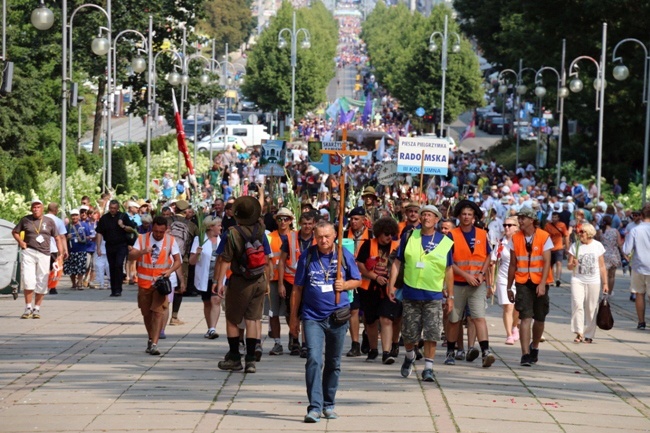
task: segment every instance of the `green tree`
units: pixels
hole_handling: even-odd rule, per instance
[[[295,107],[297,118],[326,100],[326,89],[335,72],[333,59],[335,54],[338,35],[336,24],[331,15],[319,1],[314,1],[310,9],[297,9],[297,27],[309,30],[311,46],[308,50],[299,47],[303,40],[302,31],[299,36],[297,48],[297,61],[295,85]],[[243,94],[255,101],[263,110],[279,109],[282,113],[291,113],[291,85],[290,40],[287,34],[283,35],[289,45],[283,49],[278,48],[278,34],[283,27],[291,29],[293,10],[289,2],[284,2],[269,26],[262,34],[248,57],[246,79],[242,87]]]
[[[233,48],[238,47],[247,40],[253,28],[254,24],[249,2],[249,0],[207,0],[204,5],[205,11],[205,19],[200,22],[198,28],[209,37],[215,40],[217,52],[223,52],[223,48],[226,43]]]
[[[431,53],[428,48],[430,35],[435,30],[442,33],[444,26],[444,15],[451,16],[451,11],[442,5],[434,8],[430,17],[426,18],[419,14],[411,14],[406,5],[388,8],[380,2],[364,24],[362,36],[367,44],[369,54],[378,80],[394,96],[398,99],[406,111],[413,112],[419,107],[424,107],[428,113],[435,107],[441,107],[442,72],[440,52]],[[445,108],[445,121],[450,122],[467,109],[482,105],[481,77],[477,58],[466,40],[461,39],[461,49],[459,53],[451,53],[451,47],[455,42],[454,32],[459,31],[454,21],[450,20],[448,30],[449,38],[448,65],[446,77]],[[441,47],[441,39],[436,35],[436,43]]]

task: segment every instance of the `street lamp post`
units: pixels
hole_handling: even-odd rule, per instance
[[[629,70],[622,62],[622,57],[616,57],[617,48],[627,42],[633,42],[641,46],[645,54],[644,63],[644,75],[642,101],[646,106],[645,126],[644,145],[642,185],[642,205],[646,204],[648,161],[648,157],[650,137],[650,58],[647,46],[637,39],[631,38],[627,38],[618,42],[614,48],[612,55],[612,61],[621,63],[613,68],[613,75],[615,79],[621,81],[626,79],[629,75]]]
[[[435,31],[430,35],[429,44],[429,51],[434,53],[437,49],[437,46],[434,40],[435,36],[439,36],[442,40],[441,66],[442,74],[441,97],[440,131],[441,136],[442,136],[444,129],[445,100],[446,82],[446,74],[448,62],[448,16],[445,14],[444,23],[444,33],[442,33]],[[452,53],[457,53],[461,50],[460,37],[457,32],[452,32],[456,39],[456,43],[452,47]]]
[[[521,121],[520,112],[520,100],[522,95],[526,94],[528,89],[523,83],[523,73],[527,71],[536,71],[532,68],[528,67],[524,68],[522,59],[519,60],[519,72],[517,72],[512,69],[504,69],[498,74],[497,81],[499,82],[498,91],[502,96],[502,117],[504,121],[504,124],[502,128],[502,141],[505,139],[505,94],[507,93],[508,87],[503,77],[507,73],[513,74],[516,80],[516,85],[515,90],[516,94],[515,111],[515,117],[517,120],[517,129],[514,129],[514,121],[513,124],[513,129],[515,130],[516,140],[516,156],[515,171],[519,165],[519,159],[520,137],[519,130]]]
[[[286,40],[282,36],[285,32],[289,34],[290,38],[291,58],[292,79],[291,82],[291,113],[290,138],[293,138],[293,131],[295,123],[295,75],[297,63],[297,41],[299,33],[303,33],[303,41],[301,44],[301,48],[305,49],[309,49],[311,45],[310,42],[310,35],[309,31],[303,28],[296,29],[296,13],[294,10],[293,14],[292,29],[284,28],[279,31],[278,36],[278,47],[281,49],[285,48],[287,44]]]
[[[92,45],[93,52],[98,55],[102,55],[107,53],[110,46],[111,12],[111,0],[107,0],[107,8],[105,9],[93,4],[85,4],[78,7],[72,14],[68,24],[67,9],[67,0],[62,0],[62,70],[61,75],[62,79],[61,98],[61,188],[61,213],[65,215],[66,205],[66,173],[67,129],[68,81],[69,79],[67,66],[68,58],[68,38],[70,41],[70,50],[72,47],[72,24],[75,13],[82,8],[87,7],[96,8],[105,14],[108,24],[108,40],[104,38],[98,37],[93,40]],[[47,30],[51,28],[54,22],[54,14],[41,0],[39,7],[32,12],[31,17],[31,21],[35,28],[39,30]],[[110,90],[111,76],[110,78],[111,61],[109,55],[108,64],[108,87]],[[110,111],[107,123],[107,136],[110,137]],[[72,63],[72,53],[70,52],[70,66]]]
[[[607,24],[603,22],[602,35],[601,54],[600,63],[590,56],[579,56],[572,61],[569,68],[569,77],[574,77],[569,84],[569,89],[575,93],[580,92],[584,86],[583,82],[579,79],[578,74],[577,62],[581,60],[588,60],[594,63],[597,69],[597,76],[593,84],[596,91],[596,95],[595,110],[599,112],[598,143],[597,166],[597,200],[600,200],[601,188],[602,166],[603,127],[604,117],[604,93],[606,85],[605,76],[605,66],[607,33]]]
[[[534,91],[536,96],[540,99],[540,108],[541,106],[541,101],[547,92],[546,88],[542,85],[542,73],[545,71],[551,71],[557,76],[557,87],[556,110],[559,114],[560,119],[559,124],[558,153],[558,171],[557,186],[560,182],[561,158],[561,152],[563,129],[563,105],[564,99],[569,93],[568,89],[564,86],[566,79],[566,75],[564,69],[564,63],[563,61],[560,71],[552,67],[543,67],[538,70],[535,76],[535,82],[536,86]],[[538,134],[537,145],[537,153],[539,154],[539,146],[540,134]],[[564,60],[564,42],[562,59]],[[537,163],[539,164],[539,155]]]

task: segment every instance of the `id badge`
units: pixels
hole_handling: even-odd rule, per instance
[[[35,239],[39,244],[44,242],[44,240],[43,236],[39,234]]]
[[[322,284],[321,287],[322,293],[332,292],[333,290],[333,285],[331,284]]]
[[[416,264],[416,268],[419,269],[424,269],[425,265],[424,266],[424,262],[422,262],[418,261]]]

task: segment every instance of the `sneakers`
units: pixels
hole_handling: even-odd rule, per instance
[[[313,410],[308,412],[308,413],[304,418],[304,422],[307,423],[318,423],[320,420],[320,414],[316,411]]]
[[[160,355],[160,352],[157,346],[157,344],[152,344],[149,353],[151,355]]]
[[[356,357],[361,356],[360,343],[356,342],[352,342],[352,344],[351,349],[347,352],[346,356],[349,357]]]
[[[482,361],[482,366],[483,368],[487,368],[491,366],[495,361],[496,359],[494,355],[490,350],[486,350],[483,354]]]
[[[152,342],[153,341],[149,339],[147,345],[147,347],[145,351],[146,353],[150,353],[151,352],[151,348],[153,344]]]
[[[476,347],[472,347],[467,351],[466,360],[468,362],[472,362],[477,359],[480,354],[480,352]]]
[[[256,365],[255,361],[246,361],[245,364],[245,373],[256,373]]]
[[[362,334],[362,340],[360,348],[362,354],[368,354],[370,350],[369,344],[369,340],[365,328]]]
[[[273,347],[269,353],[269,355],[282,355],[283,353],[283,347],[281,344],[277,343],[275,343]]]
[[[24,312],[21,316],[21,319],[28,319],[32,318],[33,313],[31,308],[27,307]]]
[[[401,375],[405,378],[409,377],[411,374],[413,369],[414,359],[408,359],[405,355],[404,361],[401,367]]]
[[[294,345],[291,347],[290,356],[300,356],[301,350],[300,346],[298,345]]]
[[[450,352],[447,352],[446,357],[444,363],[446,365],[455,365],[456,356],[455,356],[454,352]]]
[[[260,362],[262,357],[263,352],[261,344],[256,344],[254,353],[255,359],[256,362]]]
[[[520,340],[519,328],[518,327],[513,327],[512,331],[512,335],[515,342]]]
[[[323,410],[323,417],[326,419],[336,419],[338,418],[338,414],[335,412],[333,407],[330,407]]]
[[[41,318],[40,314],[40,310],[38,309],[34,309],[32,313],[32,319],[39,319]]]
[[[508,336],[506,339],[505,344],[508,345],[514,345],[515,341],[514,336]]]
[[[222,370],[231,371],[239,371],[243,369],[243,366],[241,360],[241,356],[235,358],[231,357],[223,361],[218,361],[218,368]]]
[[[460,350],[457,350],[455,356],[455,360],[464,360],[466,356],[466,352],[462,349],[458,349]]]
[[[308,354],[308,350],[306,346],[302,346],[300,350],[300,358],[305,359],[307,358]]]
[[[395,362],[396,358],[392,355],[392,351],[390,352],[384,352],[382,355],[382,363],[386,365],[391,365]]]
[[[532,364],[536,364],[538,361],[539,349],[534,349],[531,342],[529,347],[530,351],[530,361]]]
[[[215,339],[219,337],[219,334],[214,329],[210,329],[204,334],[204,338],[209,339]]]
[[[529,354],[524,354],[521,358],[520,365],[526,367],[531,367],[532,365]]]
[[[646,328],[646,322],[639,322],[637,326],[637,329],[640,330],[645,330]]]
[[[186,323],[177,318],[172,317],[170,320],[169,325],[172,326],[177,326],[185,324]]]
[[[435,381],[435,377],[432,369],[424,369],[422,373],[422,380],[425,382],[433,382]]]
[[[49,294],[52,295],[57,295],[58,293],[57,289],[55,288],[53,288],[49,290]]]
[[[366,361],[371,362],[375,360],[378,356],[378,349],[370,349],[367,355]]]

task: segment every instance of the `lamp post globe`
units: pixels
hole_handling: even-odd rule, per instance
[[[309,40],[304,40],[301,44],[301,48],[304,49],[308,49],[312,46],[311,45]]]
[[[539,98],[543,98],[546,95],[547,91],[545,87],[541,86],[537,86],[534,91],[536,96]]]
[[[141,57],[135,57],[134,59],[133,57],[131,64],[132,68],[135,73],[141,73],[145,71],[147,65],[145,59]]]
[[[561,98],[566,98],[569,94],[569,89],[566,87],[563,86],[559,88],[558,92],[558,96]]]
[[[151,76],[152,80],[151,83],[154,84],[155,84],[157,79],[157,75],[154,73],[152,73]],[[148,83],[150,81],[150,77],[148,72],[146,72],[145,75],[145,79]]]
[[[601,87],[601,83],[600,78],[596,78],[593,82],[593,86],[595,90],[599,91]],[[608,81],[604,80],[603,87],[606,88],[607,86],[607,82]]]
[[[97,37],[92,40],[91,48],[94,54],[101,56],[106,54],[109,52],[110,46],[107,38],[101,37]]]
[[[613,70],[613,75],[615,79],[621,81],[626,79],[629,75],[629,69],[624,65],[617,65]]]
[[[39,30],[47,30],[51,28],[54,22],[54,15],[52,11],[43,4],[41,5],[31,12],[31,22],[34,27]]]
[[[453,53],[457,53],[460,52],[461,48],[460,44],[456,43],[452,46],[452,51]]]
[[[177,86],[181,81],[181,77],[179,73],[174,71],[174,72],[169,73],[168,76],[167,80],[169,84],[173,86]]]
[[[576,79],[571,80],[569,84],[569,88],[572,92],[577,93],[581,91],[584,87],[584,86],[583,82],[578,78],[574,78]]]
[[[517,88],[516,90],[519,95],[523,95],[528,91],[527,86],[520,84]]]
[[[182,85],[186,86],[189,84],[190,80],[190,79],[189,75],[185,74],[182,74],[180,80]]]
[[[209,84],[210,80],[210,78],[208,74],[203,74],[199,76],[199,81],[202,86],[205,86]]]
[[[429,51],[431,52],[435,52],[437,50],[437,46],[434,42],[430,43],[429,47]]]
[[[278,43],[278,47],[279,49],[283,49],[286,48],[287,44],[286,40],[285,40],[282,38],[281,37]]]
[[[500,94],[504,94],[507,93],[508,88],[507,85],[503,84],[502,84],[498,86],[498,91]]]

